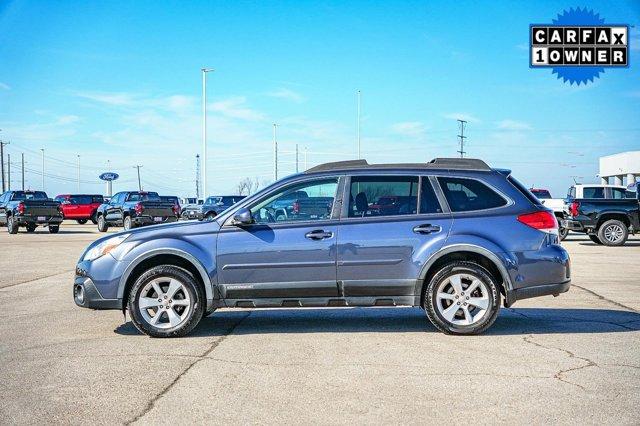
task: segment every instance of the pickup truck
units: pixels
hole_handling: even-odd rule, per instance
[[[593,242],[610,246],[620,246],[626,243],[629,233],[634,234],[640,230],[640,204],[638,198],[619,198],[613,199],[591,198],[579,198],[569,200],[569,218],[565,221],[564,226],[573,231],[586,233]]]
[[[21,226],[24,226],[29,233],[34,232],[38,225],[47,226],[50,233],[58,233],[60,224],[63,220],[63,214],[59,202],[51,200],[44,191],[6,191],[0,197],[0,225],[6,225],[10,234],[16,234]]]
[[[95,224],[97,224],[96,214],[99,207],[101,205],[105,202],[103,195],[93,194],[64,194],[56,196],[55,200],[61,203],[64,219],[76,220],[80,224],[85,224],[89,219]]]
[[[241,195],[237,195],[235,196],[211,196],[206,199],[205,203],[201,206],[199,219],[211,220],[216,216],[222,212],[235,204],[246,197]]]
[[[106,232],[110,226],[122,226],[127,230],[140,226],[173,222],[177,221],[180,213],[179,207],[171,202],[163,202],[157,192],[125,191],[117,193],[111,197],[109,203],[101,205],[96,212],[98,229],[101,232]]]
[[[288,220],[303,220],[328,218],[330,216],[333,203],[333,197],[312,196],[308,196],[306,192],[302,191],[298,191],[286,195],[282,198],[274,201],[271,206],[271,213],[276,222]]]

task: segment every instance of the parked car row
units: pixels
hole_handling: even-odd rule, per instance
[[[586,233],[593,242],[610,246],[619,246],[625,244],[629,234],[634,234],[640,231],[640,201],[637,184],[634,192],[623,186],[612,185],[576,184],[569,188],[566,199],[553,199],[549,191],[542,189],[531,189],[532,193],[539,198],[542,204],[553,211],[559,223],[559,230],[560,238],[564,239],[570,231]]]

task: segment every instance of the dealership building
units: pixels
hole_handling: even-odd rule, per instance
[[[635,183],[640,177],[640,151],[630,151],[602,157],[599,160],[599,176],[602,184],[626,185],[628,186]]]

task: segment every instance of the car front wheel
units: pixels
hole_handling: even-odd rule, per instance
[[[488,271],[476,263],[463,261],[449,263],[442,267],[433,277],[426,287],[423,305],[429,319],[437,329],[447,334],[468,335],[482,333],[493,324],[497,317],[500,305],[500,294],[497,286]]]
[[[108,226],[103,215],[100,215],[97,219],[97,227],[100,233],[101,232],[105,232],[108,230]]]
[[[187,270],[171,265],[161,265],[149,269],[137,279],[130,292],[128,307],[132,320],[138,330],[152,337],[179,337],[188,334],[202,319],[204,312],[204,293],[198,282]]]

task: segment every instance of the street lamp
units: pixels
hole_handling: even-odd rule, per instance
[[[206,143],[207,139],[206,106],[206,76],[208,72],[212,72],[215,70],[212,68],[201,68],[202,76],[202,135],[203,151],[202,166],[203,164],[202,173],[202,189],[203,197],[206,198],[207,194],[207,147]]]
[[[45,163],[44,148],[41,148],[42,156],[42,191],[45,191]]]

